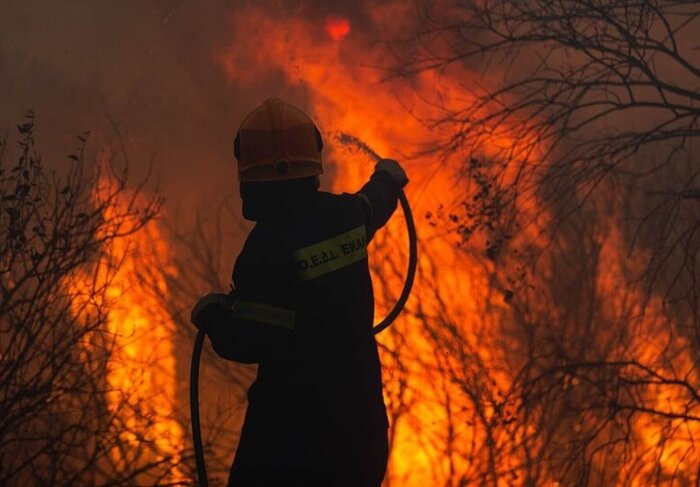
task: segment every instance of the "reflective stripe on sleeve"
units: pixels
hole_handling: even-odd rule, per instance
[[[339,269],[364,259],[367,255],[366,248],[366,229],[364,225],[327,240],[319,242],[293,252],[293,257],[300,281],[310,280]]]
[[[272,325],[288,329],[293,330],[295,326],[295,322],[296,312],[288,309],[255,302],[236,300],[231,309],[234,318]]]

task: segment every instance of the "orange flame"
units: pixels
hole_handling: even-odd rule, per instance
[[[120,445],[112,445],[110,454],[117,468],[126,471],[137,471],[140,465],[150,462],[164,462],[165,467],[179,464],[184,443],[184,432],[175,418],[176,388],[176,366],[173,341],[174,325],[161,298],[168,293],[166,277],[176,271],[171,265],[172,251],[155,223],[150,222],[144,227],[132,232],[137,222],[124,218],[126,201],[121,200],[114,201],[114,206],[107,207],[103,217],[108,225],[102,229],[108,232],[117,228],[125,235],[108,241],[106,252],[91,272],[74,276],[69,284],[78,298],[72,304],[77,314],[93,308],[98,312],[106,312],[106,331],[111,341],[107,371],[107,406],[116,419]],[[106,195],[115,194],[113,181],[102,180],[94,197],[97,201]],[[182,481],[186,477],[176,467],[158,474],[175,482]],[[95,294],[94,289],[104,289],[104,294]],[[153,475],[149,468],[144,468],[145,475]],[[92,301],[103,296],[104,302]]]

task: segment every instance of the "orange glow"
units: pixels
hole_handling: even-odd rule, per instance
[[[350,33],[351,29],[350,21],[348,19],[337,17],[327,17],[325,24],[326,31],[329,35],[334,41],[338,41],[343,39]]]
[[[118,425],[121,445],[113,445],[110,453],[116,468],[125,471],[137,471],[141,465],[171,459],[163,465],[167,470],[159,474],[176,483],[186,478],[178,468],[168,469],[168,465],[179,463],[184,445],[184,432],[175,418],[176,380],[176,367],[173,341],[174,327],[162,299],[168,293],[166,277],[176,272],[170,263],[173,254],[154,221],[134,233],[130,229],[137,223],[116,215],[123,215],[127,201],[115,201],[114,206],[107,209],[104,218],[110,231],[118,230],[126,235],[109,241],[103,257],[91,273],[75,276],[70,285],[78,297],[72,304],[76,312],[94,308],[95,313],[106,313],[106,330],[111,341],[111,348],[107,370],[107,404]],[[115,191],[112,181],[102,180],[96,199]],[[94,302],[93,289],[105,289],[104,296],[105,302]]]

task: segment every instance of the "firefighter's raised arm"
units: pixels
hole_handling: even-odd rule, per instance
[[[356,193],[364,202],[369,239],[388,221],[396,208],[399,194],[401,190],[409,181],[405,172],[399,163],[392,159],[382,159],[375,165],[375,170],[368,182]]]

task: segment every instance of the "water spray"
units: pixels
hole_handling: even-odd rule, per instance
[[[190,373],[190,404],[193,442],[198,478],[198,486],[203,487],[208,487],[208,482],[204,457],[199,411],[198,390],[200,361],[205,334],[204,330],[199,330],[196,336],[193,349]],[[412,289],[417,266],[417,232],[408,200],[402,189],[399,194],[399,201],[405,217],[409,242],[409,252],[408,267],[403,289],[395,305],[384,319],[373,327],[373,333],[377,334],[389,327],[395,320],[403,309]],[[338,141],[345,146],[357,149],[376,162],[382,159],[370,146],[360,139],[352,135],[340,132],[337,137]]]

